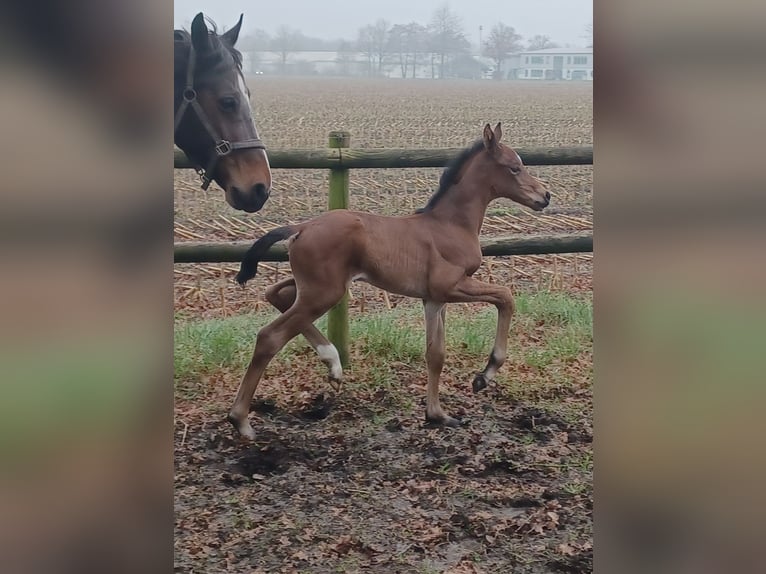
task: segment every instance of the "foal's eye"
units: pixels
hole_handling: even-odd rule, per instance
[[[223,112],[234,112],[237,110],[238,100],[234,97],[224,97],[219,100],[219,106]]]
[[[517,175],[521,173],[521,168],[519,167],[510,167],[510,171],[515,175]]]

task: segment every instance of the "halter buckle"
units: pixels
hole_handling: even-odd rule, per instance
[[[201,168],[196,170],[199,176],[201,183],[201,188],[206,191],[208,188],[212,180],[208,176],[204,169]]]
[[[232,152],[232,147],[230,143],[226,140],[222,140],[217,143],[215,147],[215,151],[219,156],[223,156],[227,155]]]
[[[196,90],[190,87],[184,89],[182,96],[184,100],[191,103],[195,100],[196,100],[197,96]]]

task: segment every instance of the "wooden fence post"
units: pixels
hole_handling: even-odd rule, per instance
[[[348,307],[348,292],[328,313],[328,338],[337,348],[342,366],[347,368],[349,357],[349,330]],[[329,179],[329,209],[347,209],[349,205],[349,169],[331,169]],[[329,148],[350,148],[350,133],[345,131],[334,131],[329,133]]]

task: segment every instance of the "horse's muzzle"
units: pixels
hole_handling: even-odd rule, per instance
[[[259,182],[251,187],[249,190],[243,191],[240,187],[232,186],[230,192],[231,204],[233,208],[247,212],[252,213],[259,211],[267,201],[270,195],[270,189],[263,183]]]

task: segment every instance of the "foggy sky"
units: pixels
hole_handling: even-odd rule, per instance
[[[194,16],[201,11],[214,20],[221,29],[232,26],[243,12],[243,36],[259,27],[271,34],[282,24],[298,30],[309,36],[327,39],[356,39],[358,29],[380,18],[388,20],[390,24],[403,24],[413,21],[427,25],[434,11],[445,0],[382,0],[378,2],[364,0],[174,0],[174,28],[188,28]],[[586,25],[592,22],[592,0],[448,0],[449,8],[461,17],[468,40],[473,44],[478,43],[479,25],[483,26],[482,38],[486,39],[489,29],[498,21],[511,26],[527,40],[535,34],[546,34],[556,43],[583,46],[587,43],[584,37]]]

